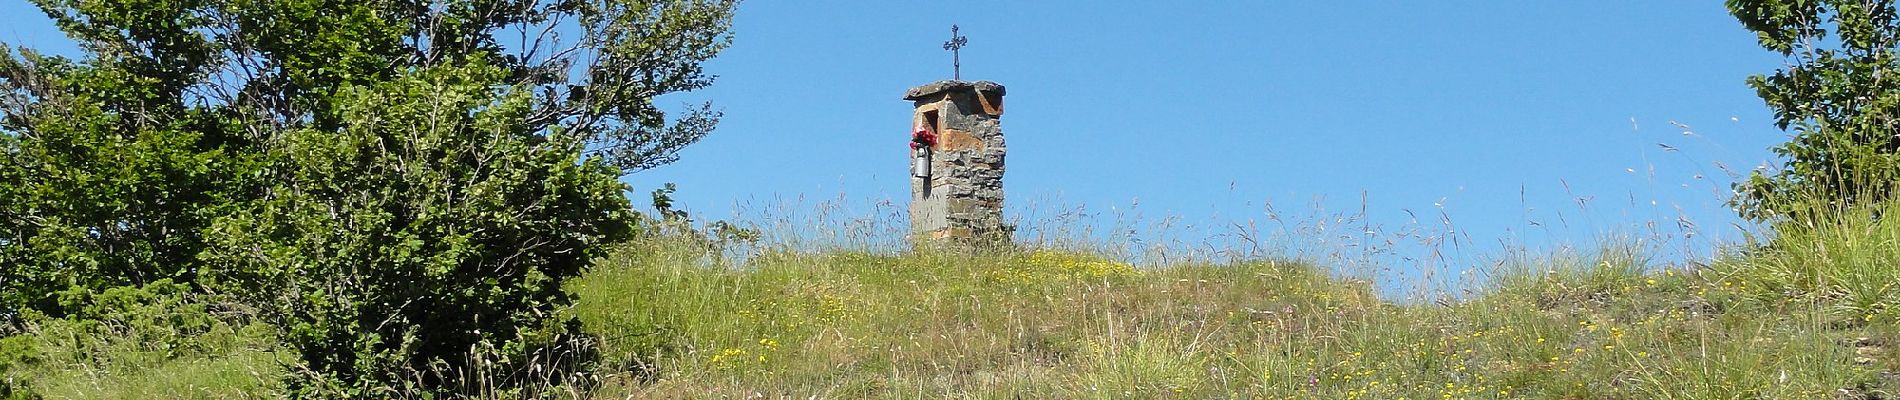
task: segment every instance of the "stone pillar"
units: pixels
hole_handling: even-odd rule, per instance
[[[924,151],[912,151],[912,196],[909,210],[914,238],[964,240],[975,239],[1008,241],[1013,228],[1005,226],[1002,215],[1004,162],[1006,149],[999,119],[1003,112],[1004,86],[988,81],[943,80],[909,89],[904,98],[914,102],[913,129],[924,129],[936,140]]]

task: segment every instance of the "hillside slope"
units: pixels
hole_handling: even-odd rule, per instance
[[[1379,296],[1371,284],[1308,263],[1270,260],[1134,266],[1082,251],[1029,248],[878,253],[860,251],[764,252],[737,266],[723,260],[708,242],[675,235],[651,236],[621,245],[584,277],[567,282],[577,301],[572,311],[600,341],[599,386],[559,388],[556,398],[1281,398],[1780,399],[1890,399],[1900,390],[1900,256],[1900,223],[1868,213],[1808,228],[1786,227],[1773,240],[1702,266],[1651,266],[1638,251],[1606,250],[1591,256],[1524,258],[1487,272],[1489,285],[1461,298],[1399,303]],[[270,327],[239,305],[179,295],[182,285],[154,286],[70,299],[76,318],[43,320],[0,341],[0,397],[59,398],[272,398],[290,372]]]
[[[610,375],[603,397],[854,398],[1552,398],[1890,398],[1899,384],[1894,318],[1887,310],[1844,306],[1842,291],[1773,283],[1790,274],[1768,267],[1797,257],[1773,248],[1711,267],[1656,268],[1630,252],[1606,251],[1597,256],[1528,260],[1510,271],[1495,271],[1493,287],[1467,300],[1402,305],[1379,299],[1364,282],[1338,279],[1309,264],[1268,261],[1135,267],[1082,253],[1040,250],[884,255],[853,253],[763,255],[744,268],[708,267],[702,249],[665,242],[648,242],[623,249],[610,263],[571,286],[581,297],[580,315],[630,371]],[[1871,261],[1898,261],[1890,240],[1886,246],[1837,249]],[[1892,236],[1892,228],[1869,224],[1852,237]],[[1795,235],[1805,249],[1823,247],[1823,240]],[[1889,267],[1868,278],[1894,280]]]

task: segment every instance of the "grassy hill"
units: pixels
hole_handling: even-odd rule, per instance
[[[586,300],[579,310],[617,354],[649,354],[648,375],[616,374],[601,393],[616,397],[744,397],[1214,398],[1876,398],[1892,388],[1894,322],[1886,312],[1858,312],[1821,297],[1785,293],[1746,273],[1756,263],[1780,262],[1784,256],[1762,255],[1708,268],[1649,270],[1628,253],[1607,252],[1592,258],[1546,260],[1503,274],[1491,291],[1464,301],[1405,305],[1380,300],[1363,281],[1336,279],[1313,265],[1274,261],[1134,267],[1079,253],[1041,250],[981,254],[929,253],[888,256],[853,253],[769,256],[742,270],[716,270],[696,265],[697,252],[661,245],[658,251],[630,251],[574,286]],[[1891,241],[1878,249],[1854,248],[1845,251],[1883,251],[1885,260],[1898,260]]]
[[[1491,272],[1486,288],[1468,297],[1428,302],[1397,302],[1380,297],[1370,283],[1308,263],[1270,259],[1135,266],[1083,251],[1025,248],[880,253],[864,251],[766,252],[733,266],[705,241],[657,235],[620,246],[589,274],[568,285],[580,299],[573,311],[602,342],[599,387],[562,389],[565,396],[604,398],[1208,398],[1862,399],[1893,398],[1900,387],[1900,315],[1892,306],[1900,296],[1900,223],[1859,215],[1801,229],[1785,228],[1774,240],[1700,266],[1647,266],[1641,253],[1610,249],[1593,255],[1522,260]],[[94,301],[104,322],[47,321],[0,344],[0,372],[16,390],[53,398],[268,397],[285,372],[269,330],[234,306],[172,299],[161,293],[130,291]]]

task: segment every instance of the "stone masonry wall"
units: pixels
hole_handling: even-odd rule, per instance
[[[909,89],[905,98],[915,104],[914,124],[924,121],[934,112],[937,124],[927,127],[935,133],[937,139],[926,162],[930,164],[929,177],[912,177],[912,201],[910,211],[914,235],[932,239],[959,238],[987,238],[1008,240],[1009,230],[1002,217],[1003,191],[1002,181],[1006,148],[1000,125],[1004,87],[989,81],[953,81],[945,80]],[[913,156],[912,164],[924,160]]]

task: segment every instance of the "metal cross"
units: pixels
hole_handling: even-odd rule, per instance
[[[960,54],[959,50],[967,44],[967,38],[958,34],[959,28],[956,24],[952,26],[952,39],[943,43],[943,49],[948,50],[953,52],[953,79],[960,80]]]

